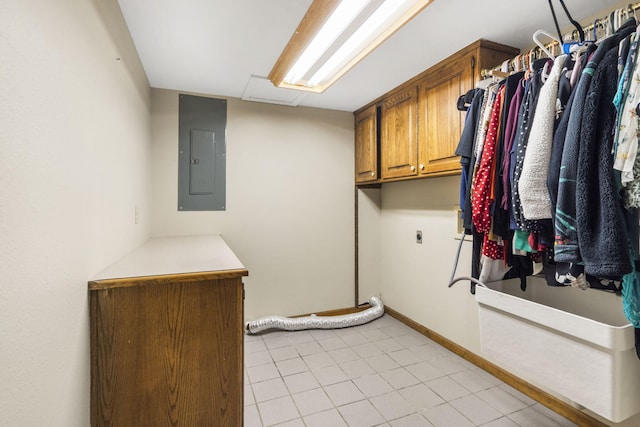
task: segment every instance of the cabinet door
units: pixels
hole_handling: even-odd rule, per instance
[[[243,286],[240,278],[211,279],[189,274],[160,276],[128,286],[115,285],[111,288],[90,291],[91,351],[91,425],[95,427],[117,426],[155,427],[160,426],[220,426],[241,427],[243,423]]]
[[[374,105],[360,112],[355,115],[355,179],[356,183],[374,181],[378,179],[378,142],[377,119],[377,107]]]
[[[383,102],[381,112],[381,150],[382,154],[381,163],[383,178],[391,178],[411,176],[417,175],[417,154],[418,150],[417,143],[417,87],[413,86],[391,95]]]
[[[465,113],[457,110],[457,98],[473,87],[474,83],[475,54],[467,54],[439,67],[426,75],[419,85],[419,143],[420,163],[419,168],[421,174],[429,174],[449,172],[455,172],[460,170],[459,157],[455,153],[464,123]]]

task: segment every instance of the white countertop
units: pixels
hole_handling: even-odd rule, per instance
[[[200,272],[232,270],[241,270],[245,268],[220,235],[205,235],[203,236],[169,237],[150,238],[142,245],[93,277],[92,281],[121,278],[151,276]]]

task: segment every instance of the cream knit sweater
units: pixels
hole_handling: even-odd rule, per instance
[[[558,87],[566,55],[556,57],[550,74],[540,91],[523,163],[522,173],[518,183],[518,188],[524,217],[529,220],[551,219],[551,203],[546,183],[550,160],[556,110]]]

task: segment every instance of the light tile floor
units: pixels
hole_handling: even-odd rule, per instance
[[[388,315],[353,328],[330,330],[312,330],[293,332],[275,331],[245,336],[245,427],[316,427],[419,426],[452,427],[476,426],[497,427],[528,426],[576,426],[572,423]]]

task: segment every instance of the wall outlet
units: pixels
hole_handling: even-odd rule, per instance
[[[416,233],[416,243],[421,244],[422,244],[422,232],[421,230],[417,230]]]

